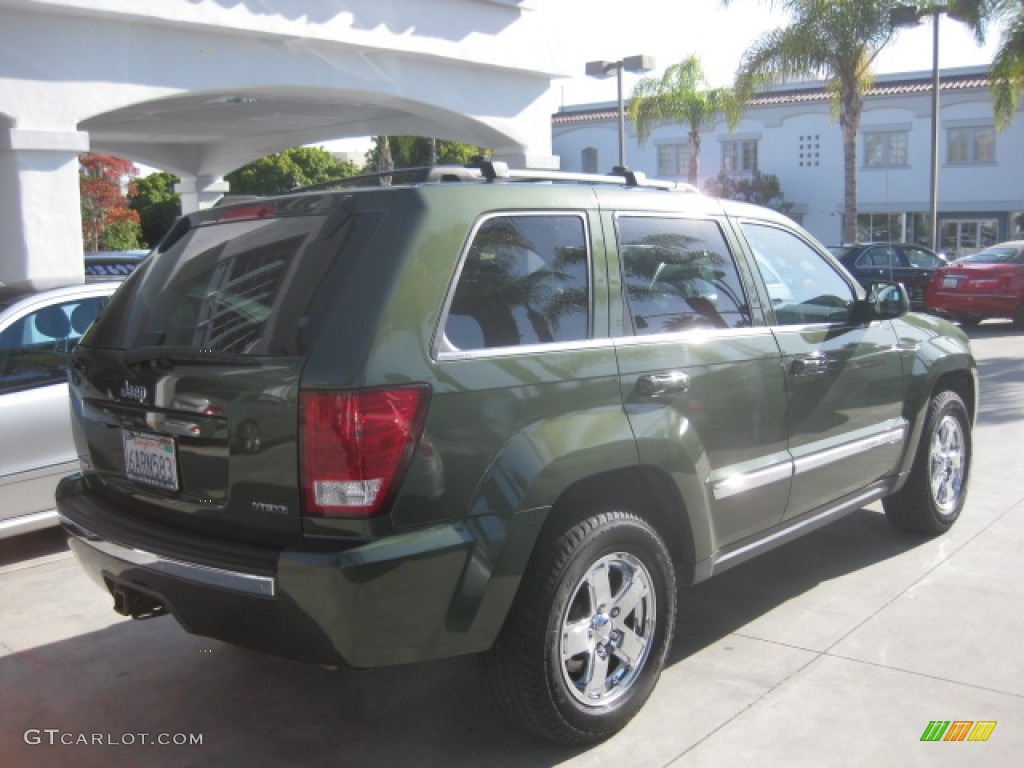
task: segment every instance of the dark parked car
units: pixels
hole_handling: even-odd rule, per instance
[[[878,242],[872,243],[828,247],[830,251],[865,288],[878,281],[902,283],[908,291],[912,309],[925,309],[924,295],[926,286],[936,270],[947,263],[945,259],[934,252],[921,246],[907,243]]]
[[[926,300],[929,311],[953,317],[965,325],[975,325],[985,318],[1013,319],[1016,328],[1024,328],[1024,241],[1009,241],[994,245],[972,255],[961,258],[938,271],[928,285]]]
[[[520,172],[490,162],[477,168],[433,168],[421,180],[332,190],[310,190],[184,216],[124,285],[73,354],[72,409],[83,470],[61,482],[57,500],[74,553],[122,613],[140,618],[170,613],[190,632],[313,662],[369,667],[479,652],[496,703],[520,726],[554,741],[580,745],[606,738],[627,723],[649,696],[663,667],[677,620],[677,586],[694,583],[879,499],[896,527],[936,535],[959,517],[967,492],[977,391],[975,364],[964,333],[940,318],[907,313],[906,291],[890,282],[866,292],[808,234],[779,213],[637,178]]]
[[[149,251],[138,249],[123,251],[107,251],[86,253],[84,259],[86,281],[93,281],[122,279],[130,274],[147,255]]]

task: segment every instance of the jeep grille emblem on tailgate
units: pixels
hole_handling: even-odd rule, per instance
[[[134,400],[141,403],[145,402],[147,394],[147,390],[145,386],[132,384],[126,380],[123,384],[118,396],[123,400]]]

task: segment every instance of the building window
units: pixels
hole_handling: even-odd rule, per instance
[[[1024,238],[1024,212],[1014,212],[1009,216],[1010,230],[1013,239],[1020,239]]]
[[[966,165],[989,164],[995,162],[995,131],[993,126],[954,127],[947,130],[947,162],[952,165]]]
[[[597,149],[593,147],[589,147],[582,150],[581,157],[582,172],[587,173],[598,173],[599,162]]]
[[[758,169],[758,142],[754,140],[730,140],[722,142],[722,170],[726,173],[752,173]]]
[[[662,177],[687,177],[689,172],[691,153],[689,142],[679,144],[663,144],[658,146],[658,161],[657,176]]]
[[[940,225],[940,250],[956,257],[966,256],[995,244],[998,240],[998,222],[994,219],[972,219],[968,220],[941,220]]]
[[[908,132],[902,131],[878,131],[866,132],[864,136],[865,160],[865,167],[872,168],[905,167],[907,163]]]
[[[857,241],[862,242],[884,241],[897,242],[905,242],[905,215],[901,213],[870,213],[857,215]]]

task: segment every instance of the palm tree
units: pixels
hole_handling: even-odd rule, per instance
[[[823,77],[831,91],[843,134],[844,168],[844,208],[843,241],[856,240],[857,195],[856,138],[859,127],[865,93],[872,84],[871,67],[878,55],[894,38],[892,11],[907,4],[905,0],[765,0],[772,6],[786,11],[791,17],[790,25],[765,34],[745,53],[736,77],[735,89],[740,100],[749,100],[757,86],[803,77]],[[913,7],[921,14],[944,12],[967,25],[982,43],[987,23],[996,19],[1010,19],[1009,29],[993,67],[993,93],[997,122],[1007,123],[1011,118],[1016,104],[1016,95],[1024,85],[1024,2],[1020,0],[949,0],[945,3],[923,2]],[[723,5],[729,5],[732,0],[721,0]]]
[[[1020,0],[952,0],[948,6],[950,14],[969,25],[979,42],[983,42],[985,28],[991,23],[1002,23],[1004,27],[1002,40],[993,61],[992,72],[992,93],[995,116],[997,126],[1004,127],[1013,119],[1019,97],[1024,91],[1024,3]]]
[[[708,89],[701,63],[696,56],[691,56],[668,68],[662,76],[644,78],[637,83],[633,91],[629,108],[630,118],[636,128],[640,145],[645,145],[655,127],[664,122],[675,123],[687,128],[690,151],[688,174],[689,182],[696,185],[699,181],[699,157],[701,146],[701,131],[710,125],[717,114],[724,113],[730,126],[734,128],[739,118],[738,102],[729,88]]]
[[[831,93],[843,135],[844,175],[844,203],[843,242],[856,240],[857,208],[857,164],[856,140],[862,113],[864,96],[871,83],[871,67],[878,55],[893,38],[894,30],[890,20],[890,11],[900,3],[893,0],[767,0],[771,6],[780,8],[790,15],[790,25],[768,32],[754,42],[744,55],[736,75],[735,90],[742,101],[750,100],[757,86],[810,77],[822,77]]]

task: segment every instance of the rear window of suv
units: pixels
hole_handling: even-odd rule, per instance
[[[200,221],[182,233],[171,234],[166,244],[140,267],[110,305],[102,321],[86,341],[93,346],[119,349],[163,347],[200,352],[263,356],[304,354],[316,340],[310,336],[324,324],[311,318],[311,313],[329,311],[331,302],[315,300],[327,285],[338,286],[339,274],[368,241],[380,219],[380,214],[351,214],[338,209],[317,215],[267,216],[270,206],[250,218],[230,212],[219,221]]]

